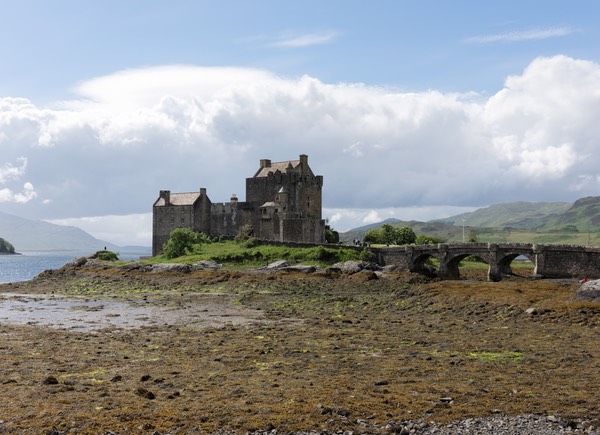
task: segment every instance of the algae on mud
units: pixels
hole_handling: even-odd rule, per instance
[[[351,430],[370,433],[387,432],[386,424],[401,420],[448,422],[467,417],[501,414],[539,413],[573,417],[599,418],[600,352],[598,345],[600,305],[573,301],[576,282],[515,279],[496,283],[477,281],[427,281],[411,274],[389,273],[375,279],[366,275],[237,272],[143,273],[105,266],[65,269],[29,282],[0,286],[1,292],[83,294],[98,300],[128,300],[170,309],[203,310],[202,295],[224,294],[227,306],[263,314],[248,324],[201,328],[186,324],[156,324],[136,329],[110,328],[91,333],[29,325],[0,325],[1,348],[0,381],[4,386],[0,433],[44,433],[54,429],[59,433],[151,432],[172,433],[208,433],[224,430],[241,433],[270,428],[282,433],[300,430]],[[57,383],[43,382],[53,376]],[[536,314],[526,313],[533,306]]]

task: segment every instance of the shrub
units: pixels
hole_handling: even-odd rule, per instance
[[[330,243],[335,244],[339,243],[339,233],[331,228],[329,225],[325,225],[325,239],[327,243]]]
[[[254,237],[250,237],[241,244],[246,248],[253,248],[259,245],[259,243],[258,239]]]
[[[235,241],[239,243],[247,240],[254,236],[254,230],[252,226],[248,224],[244,224],[239,230],[235,238]]]
[[[194,248],[194,245],[200,245],[212,242],[203,232],[195,232],[187,228],[176,228],[171,232],[169,240],[165,244],[163,248],[163,256],[169,259],[179,257],[198,250],[198,248]]]
[[[376,256],[372,251],[365,249],[364,249],[360,252],[359,256],[359,260],[372,263],[372,262],[376,262],[377,257]]]
[[[117,261],[119,256],[115,253],[111,251],[104,250],[102,251],[98,251],[94,254],[93,254],[91,258],[106,261]]]
[[[444,243],[447,241],[446,240],[440,237],[434,236],[430,236],[423,234],[421,234],[416,238],[415,243],[418,245],[437,244]]]

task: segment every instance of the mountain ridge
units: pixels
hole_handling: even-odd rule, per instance
[[[541,202],[537,203],[521,201],[495,204],[469,212],[441,219],[436,219],[425,222],[408,221],[392,218],[382,222],[352,229],[340,234],[340,240],[349,241],[356,239],[362,240],[366,231],[387,223],[397,226],[410,226],[416,233],[440,237],[449,241],[468,240],[472,234],[479,236],[477,240],[484,241],[504,242],[516,240],[543,243],[569,242],[575,244],[594,241],[600,244],[600,238],[591,234],[600,233],[600,196],[580,198],[573,203],[563,202]]]
[[[16,251],[76,251],[99,250],[106,248],[112,250],[116,250],[117,246],[111,243],[97,239],[88,233],[81,229],[76,227],[53,224],[48,222],[28,219],[2,212],[0,212],[0,236],[12,244]]]

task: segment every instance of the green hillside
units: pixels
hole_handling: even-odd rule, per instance
[[[600,232],[600,196],[582,198],[578,200],[565,212],[549,219],[538,229],[541,231],[576,231],[584,233],[594,232]]]
[[[404,221],[393,219],[359,228],[340,234],[340,240],[349,242],[355,239],[363,240],[366,231],[386,223],[396,226],[410,226],[418,236],[422,234],[441,238],[451,243],[458,242],[467,241],[474,235],[479,242],[508,243],[532,243],[589,245],[600,246],[600,197],[587,197],[578,200],[574,203],[534,203],[520,202],[497,204],[468,213],[428,222]]]
[[[473,227],[488,227],[492,228],[501,227],[508,227],[520,229],[534,229],[540,227],[551,218],[558,216],[567,211],[573,205],[570,203],[558,202],[546,203],[548,202],[536,203],[527,202],[519,201],[521,202],[504,203],[492,205],[469,213],[465,213],[436,221],[454,225],[462,225],[463,217],[466,224]]]
[[[14,254],[15,252],[14,246],[3,238],[0,238],[0,254]]]

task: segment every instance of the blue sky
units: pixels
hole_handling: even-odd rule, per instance
[[[324,217],[342,231],[390,217],[428,220],[504,201],[569,201],[599,192],[597,145],[600,135],[594,116],[600,108],[600,2],[514,1],[483,2],[467,1],[218,1],[0,1],[0,151],[0,210],[21,216],[80,226],[96,236],[115,243],[150,244],[150,210],[159,190],[189,191],[206,186],[213,202],[226,201],[233,191],[243,198],[244,178],[254,173],[260,158],[284,161],[307,153],[314,171],[324,176]]]

